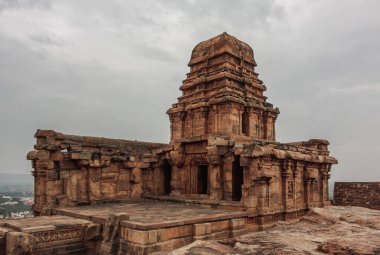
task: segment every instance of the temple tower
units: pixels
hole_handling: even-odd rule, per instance
[[[200,43],[193,50],[189,64],[190,70],[180,89],[183,95],[178,100],[167,112],[170,118],[171,126],[171,143],[189,139],[206,138],[211,135],[221,136],[233,139],[254,140],[252,139],[275,141],[275,123],[279,110],[266,101],[264,94],[266,88],[255,71],[256,64],[253,51],[249,45],[226,33],[224,33]]]

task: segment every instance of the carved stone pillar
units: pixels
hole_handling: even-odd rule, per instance
[[[255,115],[254,111],[248,108],[247,107],[248,115],[249,126],[248,129],[248,134],[246,135],[253,137],[255,136],[255,124],[256,126],[255,119]]]
[[[171,188],[172,188],[171,195],[174,196],[179,196],[183,194],[184,185],[183,184],[181,171],[182,169],[175,164],[173,164],[172,167],[172,171]]]
[[[276,114],[273,118],[273,124],[272,122],[273,126],[273,141],[276,141],[276,123],[275,125],[277,117],[277,116]]]
[[[320,186],[321,202],[321,206],[329,205],[330,204],[329,199],[328,183],[328,179],[330,178],[329,170],[329,165],[323,165],[322,167],[321,165],[320,177],[320,181],[321,185]]]
[[[297,166],[297,162],[295,162],[295,165],[293,171],[293,206],[296,207],[297,207],[297,193],[296,191],[297,187],[298,171]]]
[[[181,130],[181,138],[184,138],[185,137],[186,127],[186,112],[181,112],[180,114],[181,128],[180,126]]]
[[[291,162],[289,161],[285,161],[283,165],[283,168],[281,172],[282,182],[282,200],[283,210],[285,210],[285,212],[288,208],[288,204],[289,188],[289,181],[290,181],[292,176],[291,165],[290,166]]]
[[[257,210],[259,214],[263,214],[265,211],[270,205],[271,204],[270,199],[270,177],[263,177],[255,181],[256,186],[257,184],[258,197]]]
[[[257,177],[258,167],[258,160],[256,159],[251,160],[243,157],[241,161],[244,165],[244,190],[247,190],[246,191],[242,193],[247,195],[243,196],[243,202],[246,207],[248,207],[248,210],[252,212],[256,212],[257,210],[258,198],[257,193],[258,195],[257,186],[255,182],[255,181]]]
[[[250,173],[251,163],[251,158],[249,157],[241,156],[240,159],[240,167],[242,167],[243,175],[243,181],[241,187],[241,195],[242,195],[241,199],[241,203],[245,204],[247,199],[249,198],[249,195],[251,183],[251,177]]]
[[[305,179],[305,207],[306,209],[310,209],[312,207],[313,199],[313,192],[312,187],[313,183],[313,179]]]
[[[263,116],[263,136],[262,138],[266,140],[268,139],[268,128],[267,123],[268,125],[268,114],[266,111]]]
[[[173,115],[171,114],[169,114],[170,128],[170,133],[171,135],[170,140],[171,142],[174,141],[175,137],[173,136],[175,136],[174,131],[174,125],[175,125],[174,123],[175,119]]]
[[[202,110],[202,118],[204,123],[203,124],[203,130],[204,128],[203,134],[207,134],[209,133],[208,129],[209,123],[209,109],[207,108],[203,109]]]
[[[249,196],[249,192],[251,184],[251,179],[249,174],[250,170],[250,166],[249,165],[247,166],[242,166],[243,168],[243,176],[242,193],[242,198],[243,200]]]
[[[153,189],[152,194],[155,195],[163,195],[165,191],[164,184],[164,172],[162,168],[162,166],[157,166],[153,168]]]
[[[225,158],[223,166],[224,174],[223,179],[224,187],[224,195],[223,193],[224,200],[232,201],[232,176],[233,162],[234,158],[231,156],[226,158]]]
[[[213,105],[212,108],[212,115],[213,129],[211,130],[210,131],[214,133],[218,133],[219,130],[218,125],[218,109],[216,105]],[[211,119],[211,116],[210,117]]]
[[[222,199],[221,184],[220,172],[221,168],[220,164],[210,164],[209,166],[210,190],[210,199],[215,200],[220,200]]]

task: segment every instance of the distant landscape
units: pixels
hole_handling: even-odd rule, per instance
[[[31,174],[18,174],[0,173],[0,192],[6,192],[10,191],[17,192],[33,192],[34,187],[33,189],[34,184],[33,177]]]
[[[0,184],[33,184],[33,177],[31,174],[31,173],[20,174],[4,173],[0,173]]]
[[[34,190],[33,177],[29,174],[10,174],[0,173],[0,218],[12,218],[27,217],[32,216],[32,210],[31,206],[33,205]]]

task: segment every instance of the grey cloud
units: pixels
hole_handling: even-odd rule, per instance
[[[1,33],[0,42],[0,112],[2,119],[0,126],[0,158],[5,172],[14,171],[27,172],[31,169],[25,159],[25,154],[33,145],[33,134],[36,128],[49,128],[68,133],[94,135],[164,142],[168,141],[169,125],[165,112],[181,93],[178,89],[188,70],[187,64],[193,47],[200,42],[225,31],[252,45],[258,65],[257,70],[269,89],[266,94],[271,102],[281,110],[277,126],[278,141],[293,141],[314,138],[327,138],[331,143],[331,153],[339,159],[339,165],[333,168],[332,180],[371,180],[380,178],[376,165],[376,157],[380,152],[380,122],[377,117],[380,106],[380,74],[378,70],[380,54],[380,20],[377,12],[380,2],[375,0],[323,1],[173,1],[91,1],[81,0],[55,2],[37,1],[35,6],[28,6],[27,1],[0,1],[0,9],[4,15],[10,8],[15,15],[19,9],[40,28],[34,13],[28,9],[38,8],[46,14],[52,24],[64,22],[65,26],[59,26],[59,34],[47,24],[45,28],[24,40],[17,36]],[[50,51],[52,46],[59,48],[60,52]],[[16,24],[12,25],[15,30],[24,28]],[[0,14],[0,24],[6,16]],[[61,34],[71,35],[62,39]]]
[[[175,55],[171,52],[163,49],[145,44],[137,44],[139,45],[135,45],[135,49],[144,57],[148,58],[152,60],[155,60],[167,62],[175,62],[178,60]]]
[[[22,9],[39,8],[46,9],[50,8],[51,4],[50,0],[0,0],[0,14],[2,10],[9,9]]]
[[[46,45],[50,45],[61,46],[64,44],[62,40],[55,39],[53,35],[46,33],[44,34],[35,34],[30,36],[30,39],[36,42],[37,43]]]

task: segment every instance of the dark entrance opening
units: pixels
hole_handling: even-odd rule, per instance
[[[199,165],[197,171],[197,194],[208,194],[208,165]]]
[[[235,156],[232,172],[232,200],[235,201],[240,201],[242,197],[243,174],[243,167],[240,166],[240,156]]]
[[[164,176],[164,195],[169,195],[171,191],[171,182],[172,172],[172,168],[168,161],[166,159],[163,164]]]

